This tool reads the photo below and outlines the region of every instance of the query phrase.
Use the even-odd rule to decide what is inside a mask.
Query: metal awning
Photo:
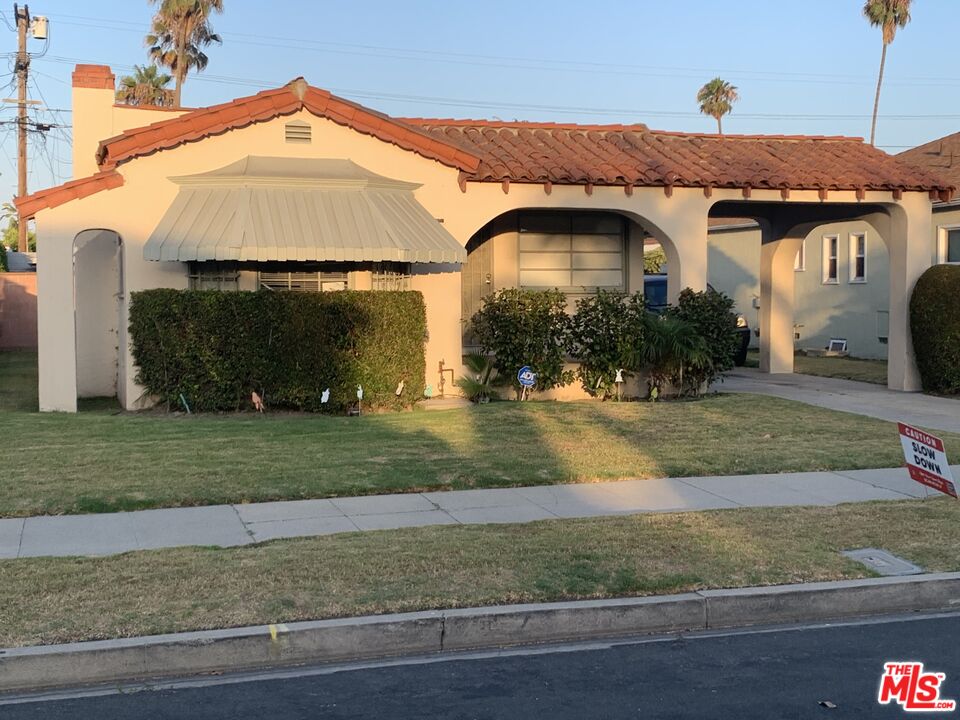
[[[415,198],[413,192],[419,185],[390,179],[368,171],[348,160],[264,157],[251,156],[215,171],[170,179],[180,186],[179,193],[146,243],[143,257],[155,261],[300,261],[464,263],[467,251]]]

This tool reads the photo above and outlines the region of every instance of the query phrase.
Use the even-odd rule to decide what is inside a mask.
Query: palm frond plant
[[[174,104],[173,92],[166,87],[172,81],[172,76],[161,72],[156,65],[143,66],[135,65],[133,74],[121,77],[116,94],[116,98],[119,103],[135,106],[147,106],[168,107]]]
[[[710,353],[705,340],[691,323],[669,315],[658,316],[650,314],[647,319],[642,342],[634,348],[633,366],[646,370],[649,399],[655,401],[661,397],[668,385],[672,385],[677,396],[699,393],[700,384],[695,379],[700,377],[705,366],[711,362]]]
[[[465,397],[473,402],[481,404],[489,402],[496,394],[495,386],[500,377],[492,359],[482,354],[468,354],[464,362],[469,372],[461,376],[456,383],[463,392]]]

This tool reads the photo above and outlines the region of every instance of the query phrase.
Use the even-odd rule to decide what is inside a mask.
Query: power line
[[[787,78],[794,82],[821,84],[856,85],[875,82],[873,76],[781,71],[768,71],[645,65],[535,58],[517,56],[480,54],[322,41],[305,38],[273,36],[232,32],[219,34],[237,44],[272,48],[306,50],[317,52],[375,57],[389,59],[437,62],[461,65],[556,72],[575,72],[612,75],[669,77],[701,77],[705,74],[719,73],[764,82],[777,82]],[[57,14],[60,23],[82,27],[143,33],[143,26],[135,22],[66,14]],[[944,84],[960,84],[960,78],[934,78],[926,77],[898,78],[892,77],[885,80],[888,85],[898,84],[940,86]]]

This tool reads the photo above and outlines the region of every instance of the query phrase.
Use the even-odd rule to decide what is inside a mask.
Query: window
[[[866,251],[867,241],[865,233],[855,233],[850,235],[850,252],[849,281],[852,283],[862,283],[866,282]]]
[[[374,263],[372,274],[372,289],[376,291],[405,291],[410,289],[411,274],[409,263]]]
[[[261,290],[308,292],[347,290],[347,273],[317,272],[260,272],[258,285]]]
[[[954,227],[940,227],[938,230],[938,263],[960,263],[960,226]]]
[[[838,267],[839,259],[838,254],[839,236],[835,235],[823,236],[823,284],[834,284],[838,283]]]
[[[210,262],[195,262],[189,264],[189,289],[194,290],[206,290],[237,291],[239,287],[239,272],[236,267],[226,263]]]
[[[557,288],[570,292],[588,292],[598,288],[622,290],[625,286],[624,267],[625,221],[619,215],[605,213],[527,213],[519,216],[519,283],[521,287],[540,288]]]
[[[795,258],[794,267],[794,271],[805,271],[806,268],[805,255],[806,240],[804,239]]]

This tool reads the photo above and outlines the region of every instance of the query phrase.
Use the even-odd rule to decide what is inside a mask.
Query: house
[[[889,257],[886,245],[869,224],[862,222],[838,222],[815,227],[804,239],[794,262],[795,277],[794,336],[796,349],[825,349],[832,338],[845,339],[849,354],[863,358],[887,358],[889,336]],[[761,229],[755,221],[742,219],[713,219],[709,231],[709,280],[712,285],[732,297],[739,312],[745,315],[751,326],[758,329],[763,308],[760,299],[760,273]],[[934,202],[932,210],[932,231],[926,249],[933,263],[960,262],[960,202],[952,200]],[[951,185],[960,186],[960,132],[898,154],[901,160],[935,173]],[[753,347],[760,343],[754,336]]]
[[[722,136],[654,131],[643,125],[584,125],[389,117],[296,79],[282,87],[207,108],[168,110],[134,108],[114,105],[114,77],[108,66],[78,65],[73,76],[74,180],[16,200],[22,215],[36,220],[38,240],[40,409],[75,412],[78,397],[115,394],[131,410],[151,402],[137,382],[126,334],[130,292],[156,287],[183,288],[324,290],[406,288],[422,292],[427,310],[427,384],[439,384],[439,366],[460,367],[465,322],[485,295],[501,287],[559,287],[575,295],[611,287],[632,292],[642,287],[644,240],[652,236],[663,246],[669,262],[668,294],[674,299],[684,287],[707,287],[709,218],[751,217],[765,228],[761,266],[760,301],[770,308],[761,321],[761,365],[765,371],[793,371],[793,259],[810,226],[858,219],[868,221],[890,249],[889,387],[905,391],[919,388],[905,306],[914,282],[933,260],[925,251],[930,236],[932,199],[949,200],[954,188],[933,173],[906,164],[854,139],[831,137]]]

